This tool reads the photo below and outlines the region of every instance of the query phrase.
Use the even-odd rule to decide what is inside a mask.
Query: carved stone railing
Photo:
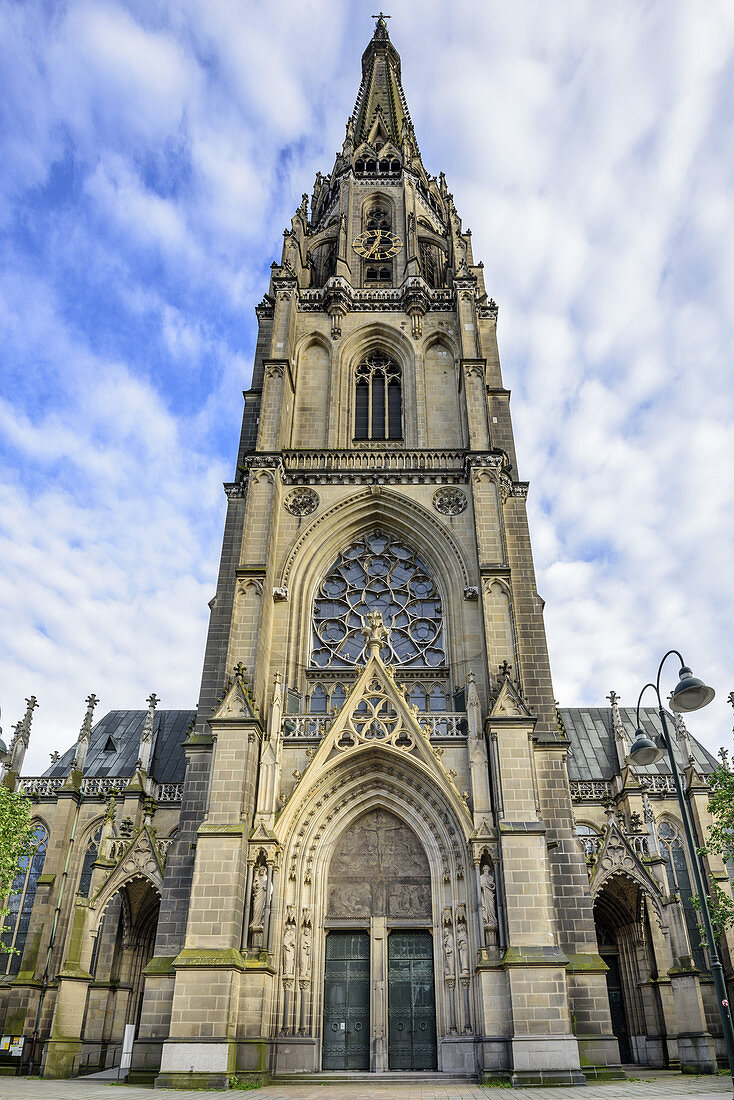
[[[347,450],[287,451],[283,452],[284,480],[299,474],[332,472],[375,472],[381,475],[432,472],[444,472],[458,475],[464,472],[465,452],[461,450],[409,450],[384,448],[374,449],[365,447]]]
[[[183,789],[183,783],[158,783],[154,785],[153,796],[158,802],[176,802],[181,801]]]
[[[427,730],[430,739],[444,738],[457,739],[465,739],[467,735],[467,715],[462,713],[432,713],[430,714],[419,714],[418,719],[420,725]]]
[[[285,738],[295,739],[320,739],[328,730],[333,720],[331,716],[308,714],[285,715],[282,724],[282,733]]]
[[[81,795],[107,797],[113,793],[119,793],[129,785],[132,776],[83,777],[80,786]],[[68,777],[22,777],[19,782],[19,790],[28,796],[40,798],[55,797]],[[160,802],[176,802],[182,799],[183,783],[153,783],[152,797]]]
[[[65,777],[24,777],[19,780],[18,789],[23,793],[29,796],[41,798],[55,797],[58,791],[65,781]]]
[[[467,714],[459,712],[443,712],[427,713],[419,712],[416,717],[419,724],[428,730],[428,734],[431,739],[465,739],[467,735]],[[284,717],[282,723],[282,732],[285,739],[294,740],[312,739],[317,740],[324,736],[334,719],[332,715],[292,714]]]
[[[668,793],[675,794],[675,787],[674,780],[672,775],[659,774],[648,776],[640,776],[639,778],[641,787],[649,793],[654,794],[664,794]]]
[[[572,780],[570,783],[571,796],[574,801],[602,801],[611,796],[612,787],[610,781],[604,780]]]
[[[349,286],[347,290],[349,310],[353,312],[371,312],[383,310],[396,312],[403,310],[405,304],[406,288],[353,288]],[[452,311],[455,306],[455,295],[453,290],[442,288],[435,289],[423,287],[428,311]],[[325,306],[324,299],[328,291],[327,287],[308,289],[300,289],[298,293],[298,312],[314,312],[323,310]]]
[[[131,777],[111,777],[88,777],[82,779],[80,789],[82,794],[87,796],[94,795],[108,796],[113,793],[117,793],[125,789],[131,781]]]

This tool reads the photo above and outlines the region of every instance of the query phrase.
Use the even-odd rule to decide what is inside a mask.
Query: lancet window
[[[361,362],[356,371],[354,439],[359,440],[400,440],[402,436],[402,382],[400,366],[391,358],[381,353],[372,353]]]
[[[101,837],[101,825],[89,838],[85,853],[77,892],[86,897],[89,895],[93,867],[98,857],[99,845]]]
[[[662,854],[666,862],[666,872],[671,892],[678,892],[680,897],[691,947],[692,955],[695,965],[702,970],[709,969],[701,944],[701,934],[697,912],[693,904],[693,893],[685,851],[677,828],[670,821],[663,821],[658,826],[658,834]]]
[[[35,829],[29,852],[20,859],[17,872],[11,887],[11,893],[7,901],[8,910],[4,921],[1,939],[5,948],[13,953],[0,955],[0,972],[14,975],[18,973],[27,937],[32,909],[39,878],[42,873],[48,844],[48,831],[40,822]]]
[[[319,586],[315,597],[312,624],[312,664],[317,667],[348,667],[363,663],[366,658],[362,618],[374,611],[381,612],[390,637],[380,652],[384,662],[405,668],[442,668],[446,663],[442,604],[439,591],[428,569],[412,548],[393,536],[375,531],[355,542],[341,553]]]

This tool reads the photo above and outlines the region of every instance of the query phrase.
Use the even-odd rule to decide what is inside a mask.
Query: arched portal
[[[146,878],[138,877],[124,883],[107,902],[95,938],[91,968],[95,981],[89,993],[100,1012],[88,1012],[89,1025],[85,1033],[85,1040],[121,1044],[126,1025],[133,1025],[137,1032],[142,1004],[145,968],[153,957],[160,902],[158,893]]]
[[[324,977],[323,1064],[324,1070],[369,1070],[374,1039],[387,1033],[387,1068],[394,1070],[428,1070],[436,1068],[436,1022],[432,927],[431,870],[424,847],[413,830],[395,814],[376,805],[346,827],[334,849],[329,866],[325,924],[326,942]]]
[[[594,913],[599,951],[608,968],[606,976],[613,1032],[618,1039],[621,1063],[647,1064],[651,1061],[648,1049],[650,1042],[659,1047],[662,1025],[662,1015],[655,985],[650,981],[657,977],[651,931],[645,894],[638,883],[626,875],[618,874],[607,880],[594,901]]]

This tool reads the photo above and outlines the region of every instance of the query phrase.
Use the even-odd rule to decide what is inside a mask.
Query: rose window
[[[377,531],[362,538],[343,551],[318,588],[314,602],[312,652],[312,664],[318,667],[343,667],[363,663],[366,659],[362,617],[379,610],[389,631],[389,639],[381,650],[381,657],[387,663],[405,667],[435,668],[446,664],[441,599],[435,583],[428,570],[412,548],[396,538]]]

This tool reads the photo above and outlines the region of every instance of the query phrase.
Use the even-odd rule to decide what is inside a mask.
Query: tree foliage
[[[730,771],[727,753],[721,750],[722,763],[709,777],[711,791],[708,808],[712,818],[712,824],[708,832],[706,845],[698,851],[703,855],[718,854],[724,862],[734,859],[734,772]],[[714,933],[717,939],[729,928],[734,926],[734,904],[730,895],[714,881],[711,894],[706,897]],[[702,947],[707,946],[704,929],[700,926]],[[694,895],[693,904],[700,912],[700,899]]]
[[[20,860],[25,856],[30,856],[32,849],[33,828],[31,817],[31,805],[29,799],[21,793],[10,790],[0,783],[0,925],[8,912],[8,899],[13,890],[13,884]],[[0,940],[0,953],[7,953],[8,949]]]

